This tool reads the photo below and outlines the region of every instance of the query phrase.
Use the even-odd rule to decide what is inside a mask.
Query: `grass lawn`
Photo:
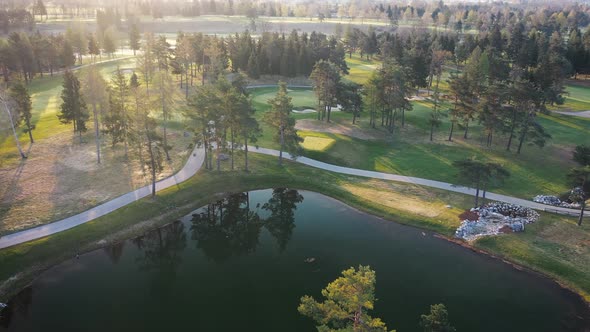
[[[493,148],[484,147],[484,139],[479,125],[473,123],[467,140],[463,139],[461,130],[456,130],[453,143],[446,141],[450,127],[449,119],[444,119],[443,124],[436,130],[434,143],[429,141],[430,126],[428,122],[431,110],[429,102],[414,102],[412,111],[406,112],[406,129],[396,129],[393,135],[386,133],[382,128],[372,129],[368,127],[368,114],[363,114],[356,127],[368,133],[377,132],[386,138],[379,140],[366,140],[335,133],[329,133],[313,131],[300,131],[300,135],[305,139],[303,146],[305,155],[312,158],[339,165],[364,169],[403,174],[448,182],[457,183],[457,172],[452,165],[453,161],[474,156],[480,159],[499,163],[508,168],[512,175],[503,185],[492,189],[497,192],[529,199],[538,194],[560,194],[568,190],[564,175],[574,165],[571,159],[571,151],[576,144],[590,144],[590,119],[573,118],[563,115],[542,115],[540,121],[553,137],[543,149],[525,145],[520,155],[514,154],[517,144],[513,144],[512,152],[505,151],[506,137],[497,134]],[[273,97],[277,88],[252,89],[254,106],[257,110],[257,117],[260,121],[263,113],[269,108],[265,101]],[[302,107],[314,104],[315,96],[310,89],[295,89],[290,93],[295,107]],[[334,112],[332,116],[333,126],[351,127],[350,113]],[[263,123],[263,135],[257,144],[267,147],[278,148],[278,144],[273,141],[273,135]],[[316,119],[316,113],[292,115],[297,119]]]
[[[590,110],[590,85],[586,82],[581,82],[571,81],[565,86],[566,90],[565,101],[563,105],[552,107],[556,110],[573,111],[586,111]]]
[[[38,78],[31,82],[28,87],[31,96],[33,109],[33,115],[32,122],[36,127],[33,134],[35,140],[41,140],[52,136],[58,134],[71,131],[71,126],[61,124],[57,116],[61,102],[60,96],[62,88],[62,74],[57,74],[52,77],[47,75],[42,78]],[[4,112],[0,112],[0,124],[1,128],[0,137],[0,165],[17,161],[20,157],[15,147],[13,138],[10,133],[6,116]],[[117,66],[124,68],[134,68],[136,60],[128,59],[99,64],[98,67],[103,75],[107,76],[111,73],[116,70]],[[29,141],[28,135],[21,131],[19,137],[22,145],[26,147]]]
[[[250,154],[251,173],[228,171],[229,163],[224,161],[222,173],[202,170],[194,177],[177,187],[167,189],[154,200],[149,198],[139,201],[89,223],[49,237],[0,251],[0,280],[9,281],[4,283],[1,290],[2,300],[21,285],[31,280],[39,271],[79,252],[98,248],[97,242],[104,239],[108,242],[115,242],[144,232],[149,228],[168,223],[202,205],[230,192],[277,187],[288,187],[316,191],[338,199],[352,206],[384,218],[430,230],[451,237],[459,222],[458,215],[471,204],[472,197],[408,184],[366,179],[336,174],[289,162],[283,167],[277,166],[276,158],[262,155]],[[577,228],[574,218],[569,218],[543,214],[540,223],[528,226],[525,233],[505,235],[476,242],[474,246],[552,276],[590,299],[590,280],[586,277],[590,272],[590,223]],[[242,165],[242,161],[238,159],[236,165]],[[453,208],[447,208],[446,204],[452,204]]]
[[[357,54],[353,54],[353,58],[346,57],[346,61],[349,68],[349,75],[346,76],[346,78],[356,83],[362,84],[366,83],[372,74],[373,71],[379,68],[380,64],[377,60],[367,60],[365,56],[362,60]]]
[[[62,233],[0,251],[0,280],[11,280],[1,285],[0,294],[6,295],[34,277],[38,271],[82,251],[97,248],[99,240],[118,241],[143,232],[149,228],[169,222],[226,193],[282,186],[317,191],[341,200],[354,207],[391,220],[431,230],[450,237],[459,223],[458,215],[472,204],[472,197],[418,186],[339,175],[292,163],[279,168],[274,157],[250,154],[251,173],[229,172],[225,161],[222,173],[203,171],[180,186],[161,192],[156,200],[145,199],[125,207],[109,215]],[[448,118],[436,132],[434,144],[428,141],[430,105],[426,102],[415,102],[413,111],[406,113],[407,127],[389,135],[379,128],[375,130],[386,138],[377,140],[364,140],[341,134],[301,131],[306,156],[341,165],[417,176],[456,183],[456,172],[451,165],[454,160],[473,156],[502,163],[510,169],[512,177],[496,191],[526,198],[539,193],[560,193],[566,189],[562,173],[573,164],[570,160],[572,146],[581,143],[590,144],[590,121],[564,116],[543,115],[540,120],[554,138],[544,149],[526,147],[520,156],[504,151],[502,137],[496,137],[497,144],[491,149],[483,148],[480,128],[474,124],[469,139],[463,140],[458,130],[453,143],[445,142],[449,126]],[[541,222],[528,227],[526,233],[508,235],[480,240],[474,246],[552,276],[590,299],[590,226],[577,227],[573,218],[543,214]],[[44,78],[31,83],[37,128],[35,135],[40,141],[58,138],[70,131],[71,127],[59,124],[56,116],[61,79]],[[268,108],[266,101],[275,95],[276,87],[252,90],[253,103],[259,120]],[[375,63],[352,57],[350,79],[360,82],[367,78]],[[294,108],[314,108],[316,102],[312,90],[292,89]],[[1,159],[16,158],[9,136],[0,145]],[[268,128],[263,124],[263,135],[257,144],[277,149]],[[351,114],[333,113],[334,124],[349,127]],[[355,128],[371,132],[365,113]],[[117,62],[100,66],[104,74],[114,71]],[[315,119],[316,114],[297,114],[296,119]],[[181,131],[182,119],[176,118],[171,127]],[[95,179],[104,179],[107,175],[92,169]],[[73,179],[90,174],[86,171],[74,173]],[[121,61],[121,67],[132,66],[132,61]],[[84,185],[92,189],[97,183],[91,182]],[[127,176],[123,171],[113,171],[123,176]],[[450,203],[454,208],[445,208]]]
[[[84,134],[82,145],[72,133],[72,125],[60,124],[58,117],[62,79],[60,75],[35,79],[29,86],[33,103],[33,122],[37,128],[33,133],[36,141],[34,145],[29,145],[28,134],[19,135],[24,148],[28,153],[28,159],[21,161],[18,155],[11,135],[5,135],[0,145],[0,235],[36,226],[67,217],[145,185],[149,182],[149,175],[142,171],[142,167],[137,157],[125,158],[122,144],[112,149],[109,137],[104,137],[101,144],[102,164],[97,164],[91,118],[89,125],[89,131]],[[177,115],[169,122],[168,141],[172,148],[170,152],[171,161],[165,163],[160,177],[169,176],[182,166],[188,155],[189,146],[194,140],[183,135],[184,125],[183,120]],[[124,68],[133,68],[135,64],[133,60],[121,60],[99,65],[99,70],[107,79],[117,66]]]

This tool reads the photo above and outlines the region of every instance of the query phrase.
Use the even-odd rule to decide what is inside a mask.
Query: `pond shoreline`
[[[553,277],[529,267],[513,262],[503,257],[473,246],[467,242],[463,240],[452,238],[439,234],[434,234],[435,237],[445,240],[459,246],[477,253],[491,258],[502,262],[505,264],[509,265],[513,268],[520,271],[524,271],[546,279],[550,280],[555,283],[561,288],[571,293],[576,296],[584,303],[585,303],[590,313],[590,301],[588,300],[581,294],[573,288]],[[501,235],[495,235],[498,236],[503,236]]]
[[[152,218],[133,221],[128,227],[103,236],[99,239],[84,243],[77,249],[66,250],[59,256],[36,263],[0,284],[0,299],[5,300],[11,298],[23,289],[32,284],[42,272],[68,259],[74,258],[78,254],[83,254],[109,246],[141,235],[151,230],[170,224],[179,218],[214,200],[227,196],[232,192],[237,192],[266,189],[279,186],[271,184],[263,185],[256,183],[252,185],[239,185],[235,190],[219,193],[212,193],[200,199],[174,208]],[[294,181],[291,186],[282,181],[285,187],[318,193],[344,204],[356,211],[367,214],[388,222],[393,222],[419,229],[425,229],[414,224],[402,215],[396,220],[389,219],[383,215],[394,216],[386,211],[379,211],[357,200],[350,199],[340,191],[335,192],[316,184]],[[584,302],[590,314],[590,303],[581,292],[553,277],[535,269],[513,262],[508,259],[478,248],[466,242],[444,235],[432,230],[428,230],[434,236],[473,251],[501,261],[510,265],[517,270],[523,270],[553,281],[563,289],[574,294]]]

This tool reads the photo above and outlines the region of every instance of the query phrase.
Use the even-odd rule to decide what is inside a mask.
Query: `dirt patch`
[[[505,225],[503,226],[499,229],[499,232],[505,234],[509,234],[514,232],[509,226]]]
[[[473,221],[477,221],[479,218],[479,214],[476,212],[472,212],[474,211],[467,210],[459,215],[459,220],[462,221],[466,220]]]
[[[330,123],[321,122],[316,120],[308,119],[298,120],[295,127],[299,130],[321,132],[325,133],[340,134],[357,138],[364,140],[376,140],[383,139],[386,137],[383,133],[375,131],[369,132],[351,124],[347,125],[332,122]]]

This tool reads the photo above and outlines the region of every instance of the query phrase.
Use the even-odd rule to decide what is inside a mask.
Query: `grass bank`
[[[283,167],[277,166],[276,159],[268,156],[251,154],[251,172],[224,170],[220,172],[202,170],[194,177],[178,186],[159,193],[156,199],[144,199],[91,222],[62,233],[0,251],[0,278],[3,282],[0,292],[0,300],[4,300],[34,278],[42,270],[71,257],[80,252],[95,249],[105,244],[120,241],[143,233],[151,228],[171,222],[197,208],[227,193],[275,187],[288,187],[319,192],[337,199],[366,212],[400,223],[418,227],[451,237],[459,222],[458,215],[471,204],[471,197],[412,185],[381,181],[336,174],[289,162]],[[541,221],[527,228],[527,232],[485,239],[474,243],[474,247],[548,275],[590,300],[590,281],[586,276],[590,274],[590,226],[576,227],[574,219],[544,214]]]

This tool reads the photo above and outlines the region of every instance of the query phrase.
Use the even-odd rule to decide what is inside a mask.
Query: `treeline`
[[[253,38],[247,30],[243,33],[225,37],[208,36],[201,33],[187,34],[179,33],[173,55],[172,65],[175,74],[180,75],[182,81],[190,82],[190,86],[200,71],[203,80],[208,77],[214,79],[228,67],[233,72],[242,71],[252,78],[258,78],[262,75],[279,75],[289,77],[300,75],[308,76],[316,62],[322,60],[328,60],[335,64],[344,72],[349,72],[345,60],[345,54],[344,45],[334,37],[329,37],[323,34],[314,32],[310,34],[293,32],[288,35],[276,33],[263,33],[260,38]]]
[[[192,17],[202,15],[240,15],[254,18],[259,16],[278,17],[307,17],[321,20],[325,18],[351,19],[355,18],[381,20],[396,24],[401,21],[428,25],[432,24],[452,29],[487,29],[494,24],[504,25],[520,20],[532,26],[550,24],[563,31],[569,28],[587,26],[590,22],[590,7],[586,4],[571,2],[556,6],[546,3],[533,2],[511,3],[462,3],[438,1],[420,2],[410,1],[394,2],[376,1],[372,2],[356,0],[341,2],[302,1],[289,3],[278,1],[242,1],[203,0],[190,2],[176,1],[141,1],[114,6],[120,13],[138,13],[159,18],[166,16],[183,16]]]
[[[56,70],[71,67],[75,62],[75,57],[72,45],[64,35],[45,35],[40,33],[28,34],[20,32],[14,32],[10,34],[6,40],[0,40],[0,67],[4,80],[8,81],[12,78],[20,79],[26,82],[30,82],[38,73],[42,76],[44,72],[52,73]]]
[[[301,75],[309,76],[315,63],[321,60],[328,60],[337,65],[344,73],[348,73],[348,68],[344,58],[345,50],[342,43],[333,36],[329,37],[321,33],[314,32],[310,34],[294,31],[288,35],[276,33],[263,33],[261,38],[253,39],[247,31],[245,33],[236,35],[227,39],[227,48],[232,70],[236,71],[241,70],[247,72],[250,77],[255,78],[266,74],[290,77]]]
[[[101,57],[103,53],[110,57],[116,51],[117,43],[114,35],[108,29],[104,31],[100,30],[96,33],[88,33],[82,30],[69,28],[65,34],[55,34],[49,35],[38,32],[30,34],[22,32],[13,32],[5,39],[0,41],[0,70],[4,80],[8,81],[12,78],[20,79],[28,83],[37,75],[43,76],[45,72],[51,75],[56,71],[69,68],[77,63],[82,64],[83,55],[89,55],[93,58]]]
[[[359,52],[368,56],[376,56],[382,61],[382,65],[362,88],[342,81],[336,67],[330,64],[318,63],[311,76],[320,105],[322,115],[317,118],[329,120],[330,107],[338,103],[357,115],[360,105],[370,112],[370,124],[374,127],[380,125],[392,132],[398,127],[405,127],[405,112],[413,109],[409,99],[420,89],[434,90],[429,99],[432,103],[432,113],[429,119],[431,141],[435,129],[441,125],[443,117],[448,116],[451,122],[448,140],[452,140],[458,127],[462,130],[464,139],[469,138],[469,129],[472,124],[481,124],[487,147],[491,145],[498,134],[506,138],[506,151],[515,148],[518,154],[526,143],[542,147],[551,136],[537,119],[537,115],[547,111],[547,106],[564,103],[565,79],[578,71],[572,51],[580,40],[569,37],[567,43],[559,30],[548,33],[527,26],[520,21],[508,26],[495,25],[489,32],[477,34],[445,34],[417,31],[408,34],[370,31],[366,33],[356,29],[351,29],[344,33],[343,40],[348,52]],[[443,95],[440,86],[444,70],[451,73],[448,82],[449,90]],[[353,94],[364,94],[362,106]],[[582,58],[588,57],[588,49],[584,48],[580,52]]]
[[[35,25],[34,17],[30,12],[24,9],[0,9],[0,30],[5,34],[11,31],[16,30],[33,30]]]

